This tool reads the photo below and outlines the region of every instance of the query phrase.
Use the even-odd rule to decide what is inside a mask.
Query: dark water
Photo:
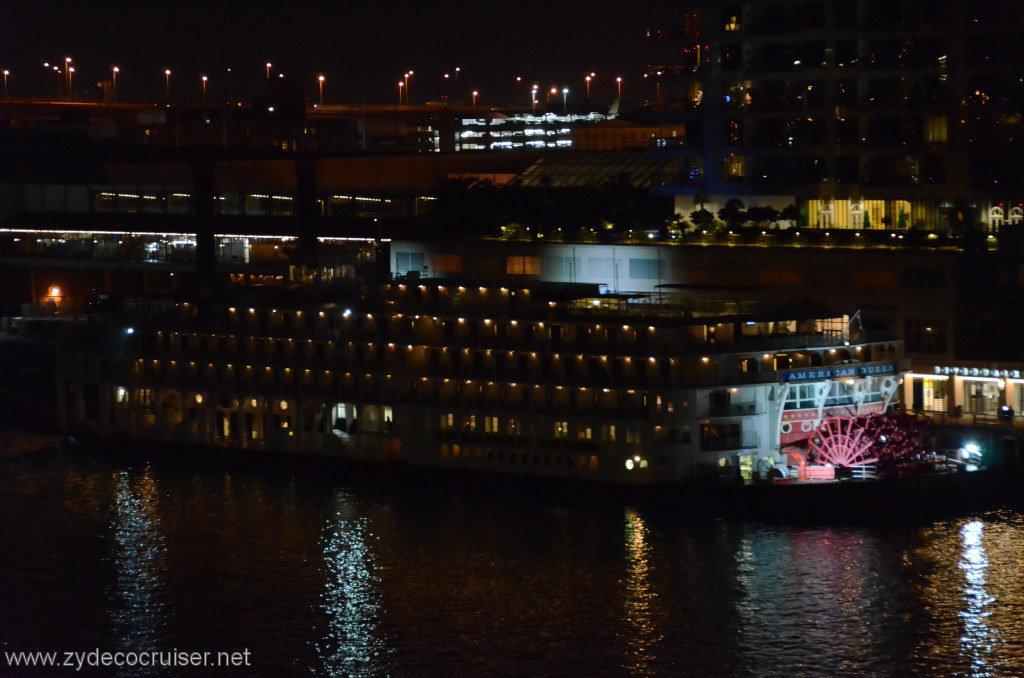
[[[345,482],[315,474],[298,475],[205,468],[201,471],[29,451],[24,437],[0,436],[0,676],[44,675],[287,676],[1024,676],[1024,515],[993,512],[923,525],[807,527],[688,519],[668,511],[591,503],[523,500]],[[211,668],[28,669],[11,667],[6,653],[25,651],[88,652],[248,652],[248,666]]]

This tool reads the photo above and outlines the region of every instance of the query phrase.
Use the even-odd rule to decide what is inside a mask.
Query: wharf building
[[[1024,62],[1017,44],[1024,11],[1020,2],[939,0],[768,0],[725,2],[698,0],[651,1],[647,78],[657,89],[648,117],[686,126],[685,143],[673,151],[683,165],[680,181],[661,190],[678,196],[679,211],[689,215],[695,195],[701,195],[712,212],[734,197],[749,207],[798,205],[804,227],[831,229],[897,229],[960,230],[977,226],[992,232],[1024,222],[1024,181],[1020,161],[1024,135]]]

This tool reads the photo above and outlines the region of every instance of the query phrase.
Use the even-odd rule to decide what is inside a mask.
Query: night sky
[[[171,68],[171,98],[182,102],[201,99],[200,74],[209,76],[208,100],[243,97],[266,89],[266,61],[273,64],[272,74],[302,79],[306,97],[318,98],[316,75],[324,73],[326,103],[395,102],[403,72],[414,70],[409,85],[412,103],[440,100],[444,73],[460,66],[459,87],[467,104],[473,89],[480,90],[480,105],[517,104],[516,75],[524,78],[519,95],[524,105],[529,103],[528,85],[537,82],[544,92],[553,85],[570,87],[569,102],[585,96],[584,74],[598,73],[590,88],[594,104],[609,104],[616,94],[615,76],[622,75],[624,99],[639,98],[644,57],[645,3],[634,0],[452,0],[409,2],[395,0],[343,1],[175,0],[171,1],[5,0],[0,8],[0,70],[8,68],[10,96],[55,96],[59,77],[41,66],[72,57],[77,70],[72,79],[77,99],[99,98],[98,80],[109,79],[111,66],[119,65],[118,88],[121,100],[162,100],[165,90],[164,68]]]

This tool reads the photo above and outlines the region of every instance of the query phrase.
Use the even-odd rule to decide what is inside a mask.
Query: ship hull
[[[699,522],[718,519],[805,524],[884,524],[933,519],[998,508],[1018,501],[1020,488],[1013,476],[996,469],[920,474],[863,481],[850,480],[799,482],[652,482],[641,486],[572,477],[559,478],[529,473],[498,474],[481,469],[416,465],[400,459],[377,456],[306,454],[261,451],[246,454],[221,446],[145,442],[117,438],[68,436],[59,447],[62,453],[102,458],[120,463],[168,465],[186,472],[212,468],[232,472],[301,477],[311,481],[348,484],[358,488],[391,491],[452,492],[491,501],[534,502],[639,506],[671,512],[675,517]]]

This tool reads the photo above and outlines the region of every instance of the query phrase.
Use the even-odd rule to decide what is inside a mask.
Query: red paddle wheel
[[[824,419],[808,440],[807,457],[814,464],[829,464],[844,467],[876,463],[878,459],[874,449],[876,441],[869,428],[859,417],[831,417]]]
[[[809,463],[816,464],[831,464],[838,467],[848,467],[875,464],[882,470],[897,466],[925,453],[930,420],[913,414],[874,414],[851,417],[826,417],[806,441],[806,456]]]

